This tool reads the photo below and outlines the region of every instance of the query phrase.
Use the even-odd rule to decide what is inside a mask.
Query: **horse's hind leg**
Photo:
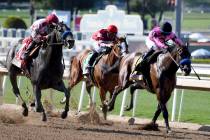
[[[37,85],[33,85],[34,92],[35,96],[35,102],[36,112],[42,112],[43,113],[42,120],[42,121],[46,121],[47,120],[45,111],[41,102],[41,90],[39,86]]]
[[[17,74],[16,74],[9,72],[9,76],[12,86],[13,90],[13,94],[14,93],[17,98],[18,96],[18,99],[22,101],[22,106],[24,109],[22,114],[25,116],[28,116],[28,110],[27,106],[20,93],[19,89],[17,85]]]
[[[131,96],[130,101],[130,105],[125,107],[127,108],[123,109],[126,111],[130,111],[133,107],[133,97],[134,93],[137,88],[136,89],[135,85],[131,85],[130,88],[130,92]]]
[[[69,109],[69,102],[70,94],[69,90],[65,87],[65,85],[63,81],[59,82],[59,84],[53,87],[55,89],[59,91],[64,92],[66,100],[65,104],[66,102],[64,110],[61,115],[61,116],[63,119],[67,117]]]
[[[89,98],[89,102],[88,109],[92,104],[93,106],[93,102],[91,92],[91,88],[93,87],[91,83],[87,82],[86,83],[86,88]]]

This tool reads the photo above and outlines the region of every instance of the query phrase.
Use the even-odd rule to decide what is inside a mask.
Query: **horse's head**
[[[117,56],[121,56],[123,54],[121,53],[126,53],[127,55],[128,51],[128,44],[126,38],[127,37],[121,37],[116,41],[114,42],[113,51]]]
[[[60,22],[57,26],[56,28],[61,34],[62,39],[65,47],[68,47],[69,49],[73,47],[75,42],[74,37],[73,39],[73,35],[70,29],[67,25],[62,22]]]
[[[175,53],[177,63],[178,63],[181,70],[184,71],[185,75],[186,76],[190,74],[191,70],[191,59],[190,61],[191,55],[188,48],[188,43],[185,45],[181,46],[177,45],[173,42],[171,40],[168,42],[171,42],[166,45],[171,46],[172,46],[171,48],[173,49],[174,55]]]
[[[120,45],[121,53],[126,53],[127,55],[128,51],[128,45],[127,40],[125,35],[124,37],[120,37],[119,39]]]

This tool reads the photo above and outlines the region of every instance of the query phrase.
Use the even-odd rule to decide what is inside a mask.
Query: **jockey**
[[[21,60],[22,59],[26,61],[28,60],[30,53],[36,45],[37,44],[41,42],[42,40],[46,40],[47,38],[48,33],[49,35],[49,31],[50,27],[54,27],[59,21],[58,17],[54,14],[49,14],[46,18],[40,19],[36,21],[32,24],[30,28],[31,34],[31,36],[30,36],[32,40],[30,44],[28,46],[25,51],[21,56]]]
[[[147,63],[147,59],[157,50],[163,50],[168,48],[168,46],[164,43],[169,40],[173,40],[177,45],[182,46],[183,44],[183,42],[178,38],[177,37],[172,31],[172,25],[168,22],[164,22],[161,27],[158,26],[152,29],[154,30],[150,31],[149,35],[146,40],[146,46],[148,47],[149,51],[147,51],[145,55],[144,55],[142,59],[143,59],[135,68],[133,73],[130,78],[132,80],[142,80],[142,75],[137,72],[142,69],[145,65]]]
[[[102,54],[106,54],[110,53],[114,42],[118,40],[117,34],[118,32],[118,28],[114,25],[110,25],[106,28],[108,29],[102,29],[94,33],[93,32],[92,39],[97,42],[97,47],[94,48],[93,53],[86,66],[84,72],[83,70],[83,74],[87,79],[87,77],[90,73],[90,71],[94,62],[96,58]],[[121,53],[123,54],[125,53],[124,49],[122,49]]]

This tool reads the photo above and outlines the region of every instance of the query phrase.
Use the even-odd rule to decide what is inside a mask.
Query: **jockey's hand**
[[[44,36],[41,36],[41,39],[42,41],[46,41],[48,37],[48,35]]]
[[[168,49],[166,48],[162,48],[162,52],[165,53],[169,52],[168,51]]]

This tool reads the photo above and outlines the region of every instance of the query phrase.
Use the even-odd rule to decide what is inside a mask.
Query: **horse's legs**
[[[66,101],[65,107],[63,112],[62,112],[61,116],[63,119],[67,117],[69,109],[69,103],[70,93],[68,89],[67,91],[67,87],[66,89],[64,82],[62,81],[60,82],[59,83],[59,84],[53,87],[53,88],[57,90],[65,93]]]
[[[121,86],[116,86],[111,99],[108,104],[108,111],[112,111],[114,108],[115,101],[118,94],[125,89],[126,88],[124,88]]]
[[[130,92],[131,96],[130,101],[130,105],[125,108],[125,111],[130,111],[133,107],[133,97],[134,93],[137,88],[136,85],[131,85],[130,88]]]
[[[68,85],[70,85],[68,87],[69,93],[73,87],[79,83],[82,79],[82,74],[81,69],[77,68],[79,69],[77,69],[73,67],[70,72],[70,77]],[[59,102],[62,104],[64,104],[66,101],[66,97],[65,97]],[[72,63],[71,65],[73,65]]]
[[[100,97],[102,105],[102,110],[105,121],[107,118],[107,105],[105,104],[106,96],[106,91],[100,87],[99,89],[100,93],[99,91],[100,95]]]
[[[13,92],[15,95],[15,96],[19,98],[19,100],[23,101],[22,102],[22,106],[24,109],[22,114],[25,116],[28,116],[28,110],[27,106],[20,93],[17,83],[17,74],[9,72],[9,77],[12,85],[13,91]]]
[[[37,85],[33,85],[33,88],[35,96],[35,102],[36,112],[42,112],[43,114],[42,121],[46,121],[47,120],[45,111],[41,102],[41,90],[39,86]]]
[[[92,86],[91,83],[86,82],[86,88],[89,98],[89,106],[93,104],[92,95],[91,94],[91,90]]]
[[[168,115],[168,109],[167,111],[166,103],[160,103],[160,107],[163,114],[163,118],[164,118],[167,131],[167,133],[171,131],[170,126],[169,128]]]
[[[158,97],[159,103],[157,107],[157,109],[154,116],[152,120],[153,125],[155,125],[155,123],[161,112],[162,110],[164,121],[165,119],[166,130],[167,128],[167,133],[170,132],[171,128],[170,130],[168,119],[168,111],[166,105],[167,100],[166,102],[166,100],[162,101],[161,100],[160,101],[161,97]]]
[[[155,124],[157,119],[159,116],[161,112],[161,108],[159,104],[158,103],[157,109],[152,120],[152,123]]]
[[[123,82],[121,83],[123,83],[121,86],[121,84],[115,87],[115,89],[113,93],[112,98],[109,102],[108,105],[108,111],[112,111],[114,108],[115,101],[118,94],[125,89],[129,87],[130,84],[128,80],[124,78]]]

